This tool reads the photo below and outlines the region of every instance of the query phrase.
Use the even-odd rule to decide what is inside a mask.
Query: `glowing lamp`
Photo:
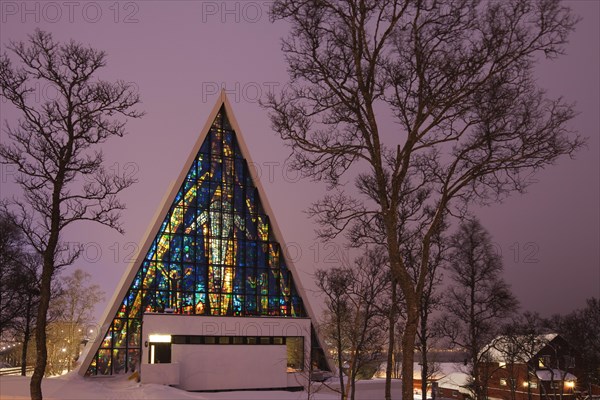
[[[171,335],[152,334],[150,335],[149,336],[149,341],[152,343],[170,343],[171,341]]]

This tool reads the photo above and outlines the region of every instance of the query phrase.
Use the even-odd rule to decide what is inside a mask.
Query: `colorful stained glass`
[[[306,317],[306,313],[287,267],[279,244],[273,234],[269,218],[262,206],[259,195],[226,114],[222,107],[208,133],[152,243],[100,347],[87,370],[87,374],[109,374],[135,371],[141,361],[141,321],[144,312],[162,312],[169,308],[173,313],[189,315]]]

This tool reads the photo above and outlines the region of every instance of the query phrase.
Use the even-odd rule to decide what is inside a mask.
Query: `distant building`
[[[545,335],[519,336],[512,337],[501,336],[494,339],[484,351],[487,353],[489,361],[482,364],[480,373],[488,376],[488,396],[493,399],[516,400],[541,400],[560,399],[565,400],[574,399],[578,393],[577,380],[577,354],[565,339],[555,333]]]
[[[491,341],[481,353],[487,361],[481,363],[478,371],[480,382],[487,387],[487,399],[492,400],[571,400],[579,397],[590,388],[579,388],[577,376],[581,374],[578,364],[578,355],[566,340],[557,334],[548,334],[544,335],[516,336],[500,336]],[[464,400],[472,397],[471,387],[471,377],[464,363],[440,363],[438,370],[431,379],[437,386],[436,397],[440,399],[449,399]],[[600,388],[593,386],[591,390],[595,400],[600,394]],[[415,384],[420,384],[420,377],[415,371]]]
[[[88,353],[83,356],[80,373],[87,376],[108,375],[139,371],[142,382],[168,384],[187,390],[282,389],[304,386],[311,368],[330,369],[311,320],[313,316],[295,269],[281,247],[282,237],[259,181],[225,93],[214,108],[180,174],[140,247],[139,255],[126,272],[106,311],[99,337],[88,346]]]

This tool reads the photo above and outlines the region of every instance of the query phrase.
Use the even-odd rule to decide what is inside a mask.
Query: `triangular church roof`
[[[253,164],[241,131],[224,90],[210,114],[178,177],[173,183],[145,234],[136,259],[130,263],[105,311],[96,339],[88,345],[81,359],[80,374],[109,374],[134,370],[141,356],[141,322],[144,312],[170,311],[183,314],[230,316],[234,317],[255,316],[288,317],[314,317],[293,262],[286,258],[280,244],[285,243],[256,171],[248,166]]]

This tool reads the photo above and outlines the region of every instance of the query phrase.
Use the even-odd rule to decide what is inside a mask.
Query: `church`
[[[166,384],[192,391],[263,389],[294,389],[306,386],[312,370],[330,370],[330,365],[314,326],[313,314],[293,263],[286,258],[281,246],[283,239],[260,182],[251,163],[250,156],[226,95],[222,92],[184,166],[140,246],[139,256],[128,267],[104,314],[98,337],[88,344],[82,356],[79,373],[88,377],[138,372],[142,383]]]

